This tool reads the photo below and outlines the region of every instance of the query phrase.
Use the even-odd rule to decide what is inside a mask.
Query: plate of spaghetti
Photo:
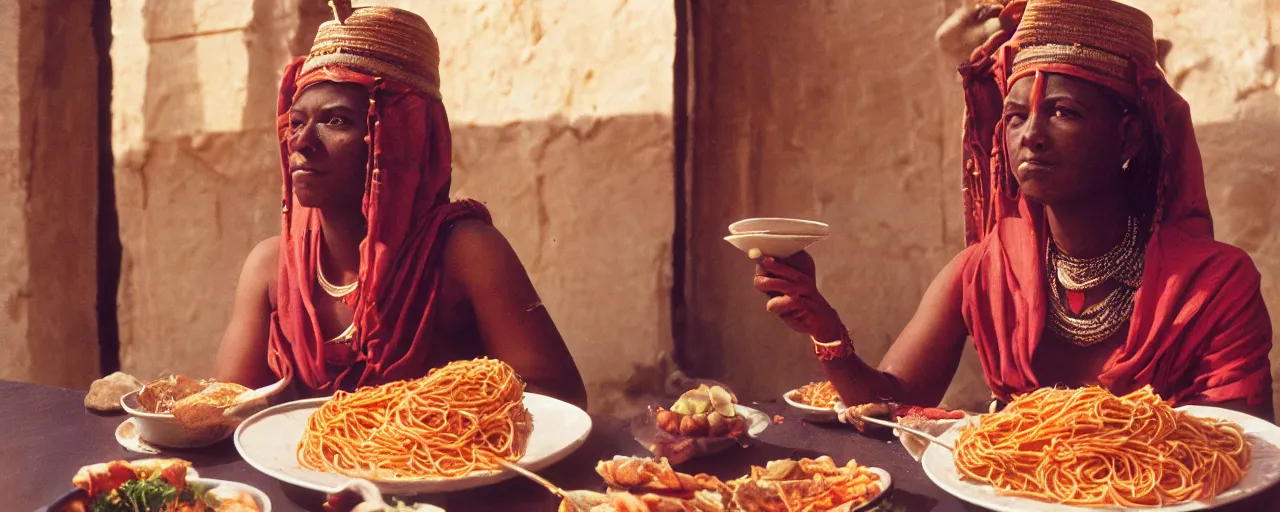
[[[505,362],[483,358],[469,361],[457,361],[432,371],[425,377],[359,389],[351,393],[339,391],[331,397],[296,401],[266,409],[244,421],[235,433],[234,442],[243,459],[257,469],[283,482],[326,493],[335,492],[353,478],[371,481],[382,493],[402,495],[454,491],[484,486],[510,478],[514,474],[502,470],[497,459],[515,462],[535,472],[561,459],[580,447],[591,430],[591,419],[583,410],[560,400],[524,391],[524,383]]]
[[[953,443],[953,451],[933,444],[926,449],[922,461],[926,474],[939,486],[960,499],[996,511],[1044,510],[1049,511],[1152,508],[1173,511],[1199,510],[1217,507],[1266,490],[1280,478],[1280,427],[1250,415],[1216,407],[1186,406],[1175,408],[1155,394],[1149,386],[1119,397],[1098,386],[1075,389],[1045,388],[1017,397],[1001,412],[973,417],[954,426],[940,437],[944,443]]]
[[[838,415],[834,405],[841,399],[829,381],[810,383],[784,394],[783,397],[787,404],[801,412],[803,419],[813,422],[838,422]]]

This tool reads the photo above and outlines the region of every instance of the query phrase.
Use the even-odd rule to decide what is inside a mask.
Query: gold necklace
[[[1137,289],[1141,284],[1145,252],[1138,241],[1136,219],[1130,218],[1125,238],[1119,245],[1101,256],[1093,258],[1073,258],[1059,251],[1051,235],[1046,245],[1045,265],[1050,292],[1048,325],[1054,333],[1072,343],[1081,346],[1091,346],[1114,335],[1131,317]],[[1058,288],[1060,283],[1064,289],[1077,291],[1095,287],[1107,279],[1115,279],[1119,285],[1102,301],[1077,314],[1071,311]]]
[[[355,322],[353,318],[352,323],[340,334],[336,337],[330,340],[325,341],[324,344],[328,345],[333,344],[350,344],[356,334]]]
[[[317,261],[317,279],[323,290],[330,296],[340,300],[354,292],[358,286],[358,279],[346,285],[338,286],[331,283],[323,274],[322,266]]]
[[[1097,286],[1110,277],[1135,288],[1140,284],[1144,253],[1138,243],[1138,224],[1137,219],[1130,217],[1124,238],[1121,242],[1103,255],[1092,258],[1076,258],[1061,252],[1054,246],[1048,257],[1053,258],[1057,278],[1064,288],[1074,291],[1086,290]]]

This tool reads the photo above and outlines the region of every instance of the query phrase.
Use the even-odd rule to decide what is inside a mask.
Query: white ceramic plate
[[[115,431],[115,438],[120,445],[127,450],[132,452],[156,455],[160,453],[159,449],[145,441],[141,440],[138,434],[137,424],[135,418],[129,418],[120,424]]]
[[[750,218],[731,223],[728,228],[730,233],[734,235],[754,233],[763,233],[795,235],[827,236],[830,230],[826,223],[808,220],[785,218]]]
[[[1151,509],[1165,511],[1189,511],[1216,508],[1263,491],[1280,480],[1280,427],[1250,415],[1220,408],[1200,406],[1184,406],[1176,409],[1200,417],[1224,419],[1235,422],[1243,428],[1250,443],[1252,461],[1250,467],[1240,482],[1234,487],[1206,502],[1193,502]],[[1020,512],[1030,510],[1053,512],[1112,510],[1113,509],[1087,508],[1054,504],[1027,498],[998,495],[992,487],[962,479],[955,467],[951,451],[931,444],[925,451],[922,461],[925,472],[934,483],[949,493],[969,503],[1000,512]],[[939,437],[944,443],[954,443],[966,422],[961,422]]]
[[[803,419],[811,422],[822,423],[832,423],[838,421],[838,414],[835,407],[827,408],[817,407],[800,402],[791,397],[799,392],[799,388],[787,392],[783,395],[784,401],[792,407],[800,412]]]
[[[234,444],[244,460],[260,471],[283,482],[326,493],[336,492],[353,478],[343,475],[303,469],[297,461],[296,451],[310,415],[329,398],[317,398],[286,403],[262,411],[244,421],[235,431]],[[584,411],[568,403],[546,396],[525,392],[524,404],[533,416],[534,427],[520,465],[534,472],[565,458],[584,443],[592,428],[591,419]],[[464,477],[387,481],[369,479],[383,494],[406,495],[458,491],[493,484],[516,475],[508,471],[478,471]]]

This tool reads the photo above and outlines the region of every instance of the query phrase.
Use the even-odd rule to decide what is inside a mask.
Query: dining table
[[[71,479],[81,466],[118,459],[133,460],[157,456],[126,451],[115,439],[114,431],[128,416],[93,413],[83,406],[85,391],[0,380],[0,495],[1,511],[41,511],[72,490]],[[829,455],[840,465],[853,458],[860,464],[882,468],[892,476],[891,490],[877,502],[874,511],[937,512],[984,510],[953,497],[932,482],[899,441],[889,433],[864,435],[845,425],[811,423],[800,418],[791,407],[779,400],[747,403],[775,420],[749,445],[690,460],[676,467],[681,473],[705,473],[726,480],[747,474],[752,466],[763,466],[771,460]],[[248,465],[242,458],[230,439],[196,450],[167,450],[158,456],[188,459],[203,477],[239,482],[261,489],[269,498],[274,512],[320,511],[326,497],[321,493],[282,483]],[[618,456],[650,456],[647,450],[632,437],[630,420],[606,414],[592,414],[592,430],[584,444],[570,455],[538,473],[562,488],[603,491],[604,483],[594,469],[599,461]],[[451,512],[524,511],[556,511],[560,500],[539,485],[518,476],[499,483],[465,491],[407,497],[409,503],[430,503]],[[1216,510],[1229,511],[1280,511],[1280,486]]]

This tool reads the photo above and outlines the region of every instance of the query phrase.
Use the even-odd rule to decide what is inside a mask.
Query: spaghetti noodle
[[[815,407],[826,408],[833,407],[840,398],[830,381],[808,383],[798,389],[793,397],[793,399],[801,403]]]
[[[1147,386],[1120,398],[1097,386],[1071,390],[1046,388],[1015,398],[1003,412],[981,416],[981,425],[963,428],[954,450],[956,468],[963,477],[992,485],[999,493],[1083,507],[1151,507],[1212,498],[1238,484],[1250,463],[1250,450],[1240,426],[1228,421],[1197,417],[1174,410]]]
[[[500,361],[482,358],[469,361],[458,361],[432,371],[423,378],[358,389],[353,394],[339,391],[310,417],[297,451],[297,460],[303,468],[379,480],[395,480],[463,477],[474,471],[500,469],[495,459],[517,461],[523,456],[532,426],[532,417],[523,404],[524,384],[510,366]]]

